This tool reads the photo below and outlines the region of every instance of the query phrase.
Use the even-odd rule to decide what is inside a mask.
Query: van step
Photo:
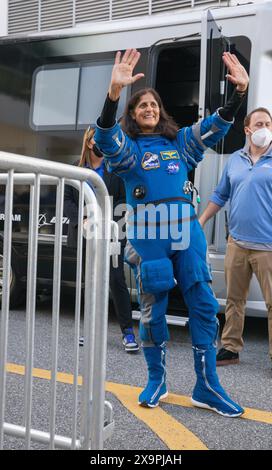
[[[166,315],[167,324],[172,325],[182,326],[186,326],[188,323],[189,319],[190,318],[186,317],[171,315]],[[141,314],[139,310],[134,310],[133,309],[132,314],[133,319],[138,320],[140,319]]]

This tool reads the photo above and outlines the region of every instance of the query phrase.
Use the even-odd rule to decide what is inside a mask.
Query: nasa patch
[[[159,156],[150,152],[146,152],[143,157],[142,160],[141,165],[144,170],[148,170],[155,169],[159,168],[160,166]]]
[[[166,170],[168,173],[169,174],[177,174],[179,172],[180,168],[179,163],[174,162],[170,162],[167,167]]]

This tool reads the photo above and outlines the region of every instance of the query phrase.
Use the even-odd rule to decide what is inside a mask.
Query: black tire
[[[10,287],[10,308],[15,308],[20,306],[24,303],[26,294],[25,289],[21,283],[20,283],[18,271],[14,257],[12,256],[11,264]],[[3,274],[3,251],[1,245],[0,250],[0,304],[2,301],[2,296]]]

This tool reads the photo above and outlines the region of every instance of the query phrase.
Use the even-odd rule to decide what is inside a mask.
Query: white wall
[[[0,36],[6,36],[8,33],[8,0],[0,0]]]
[[[0,37],[3,36],[7,36],[8,34],[8,0],[0,0]],[[234,6],[238,4],[241,5],[249,3],[249,2],[254,3],[264,3],[272,0],[229,0],[229,6]],[[207,4],[203,4],[203,9],[207,8]],[[213,5],[209,6],[212,10],[213,6]],[[199,5],[197,5],[197,9],[199,9]],[[188,12],[188,9],[184,10]]]
[[[265,3],[270,1],[271,3],[271,0],[249,0],[251,1],[247,0],[230,0],[230,6],[241,5],[251,3]]]

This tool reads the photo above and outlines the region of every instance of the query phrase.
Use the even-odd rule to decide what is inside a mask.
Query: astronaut
[[[148,383],[139,396],[139,405],[151,408],[156,407],[167,394],[165,357],[166,359],[166,343],[169,337],[165,315],[167,310],[168,292],[177,282],[189,311],[189,324],[193,348],[195,369],[197,380],[191,398],[193,405],[212,410],[227,417],[238,417],[245,411],[228,396],[220,384],[216,372],[216,342],[218,327],[218,304],[210,287],[211,277],[206,260],[207,242],[192,205],[188,173],[202,160],[205,149],[214,145],[227,133],[246,93],[249,79],[247,73],[234,54],[223,53],[223,60],[228,70],[227,77],[236,87],[228,103],[213,114],[192,126],[180,129],[166,112],[159,96],[154,89],[141,89],[129,99],[121,125],[117,124],[115,119],[118,102],[122,88],[133,83],[144,76],[141,72],[133,76],[133,71],[141,55],[136,49],[129,49],[122,55],[117,51],[108,94],[101,115],[97,122],[95,137],[96,144],[104,156],[108,170],[121,176],[125,183],[127,202],[130,208],[127,223],[127,244],[125,252],[126,260],[134,270],[136,278],[141,309],[140,334],[148,370]]]

